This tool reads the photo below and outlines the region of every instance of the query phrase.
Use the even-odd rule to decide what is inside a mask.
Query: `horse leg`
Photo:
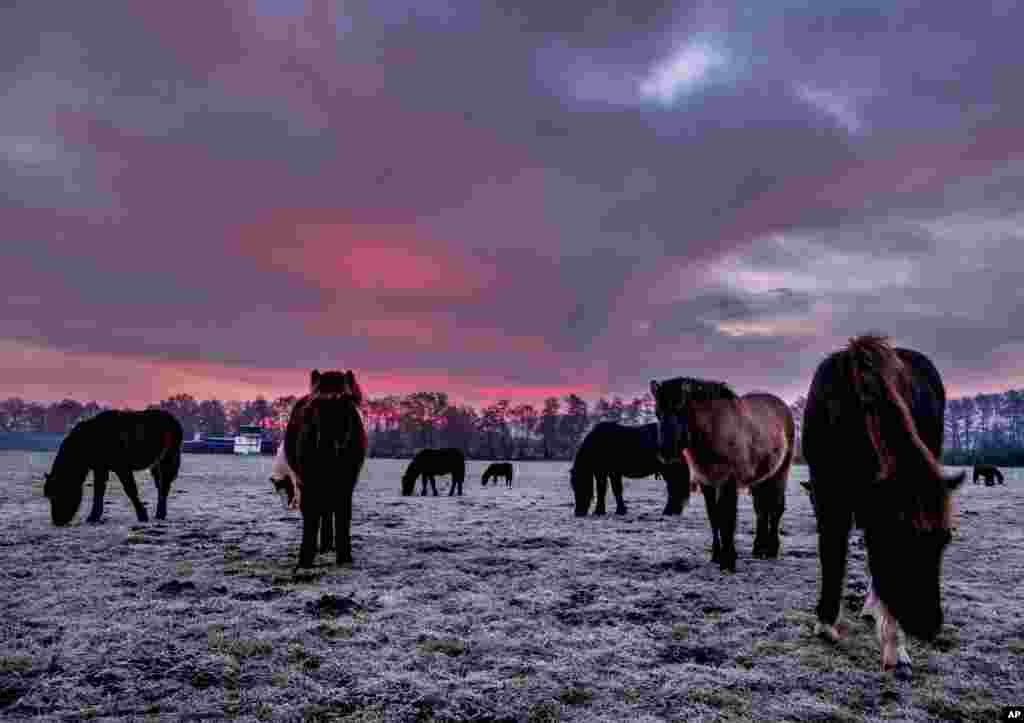
[[[719,532],[721,547],[719,562],[720,569],[724,571],[735,572],[737,556],[735,545],[735,532],[737,516],[738,498],[738,489],[735,482],[730,481],[718,489],[716,505],[716,515]]]
[[[606,505],[605,500],[607,492],[608,480],[608,475],[601,473],[595,474],[596,480],[597,501],[593,515],[606,515]]]
[[[167,510],[167,502],[171,485],[178,473],[180,466],[180,451],[173,449],[168,451],[160,461],[150,469],[157,487],[158,495],[158,501],[156,517],[159,521],[166,518]]]
[[[132,470],[115,471],[122,484],[124,489],[135,509],[137,516],[139,522],[148,522],[148,513],[143,503],[140,498]]]
[[[309,506],[304,505],[302,510],[303,518],[303,531],[297,568],[312,568],[316,554],[318,530],[321,520],[321,514]]]
[[[421,486],[421,496],[426,496],[427,494],[428,476],[424,473],[421,478],[422,481]]]
[[[755,558],[766,559],[774,559],[778,557],[780,546],[779,526],[785,507],[785,494],[788,468],[773,477],[763,481],[752,489],[753,502],[756,518],[756,530],[753,553]]]
[[[712,534],[712,563],[721,563],[721,549],[719,539],[716,511],[716,504],[717,492],[715,488],[711,486],[703,486],[702,490]]]
[[[852,522],[852,511],[841,501],[831,501],[819,493],[818,506],[818,518],[819,524],[818,545],[821,574],[821,583],[819,600],[816,611],[818,620],[815,625],[815,634],[836,643],[842,637],[838,626],[842,591],[845,578],[848,547],[848,538]]]
[[[321,518],[319,534],[320,541],[319,552],[326,553],[335,548],[334,530],[335,526],[332,512],[329,508],[326,512],[322,513]]]
[[[613,474],[610,478],[611,488],[616,500],[616,515],[624,515],[628,512],[623,498],[623,489],[622,476],[618,474]]]
[[[93,523],[99,522],[102,516],[103,510],[104,497],[109,476],[109,471],[104,469],[96,469],[94,472],[94,489],[92,509],[87,519],[88,522]]]
[[[860,614],[862,618],[875,620],[877,622],[879,615],[879,609],[880,601],[875,593],[872,579],[869,571],[868,592]]]
[[[433,492],[433,496],[438,496],[438,492],[436,484],[436,478],[432,473],[429,477],[430,484]]]
[[[351,501],[353,488],[351,484],[347,492],[343,494],[343,499],[334,512],[334,521],[336,544],[336,562],[339,565],[349,564],[353,563],[350,532],[351,524]]]
[[[876,630],[881,650],[881,668],[883,672],[895,671],[896,677],[902,679],[910,679],[912,675],[912,661],[906,649],[905,642],[905,636],[897,621],[882,602],[878,601],[878,614],[876,618]]]

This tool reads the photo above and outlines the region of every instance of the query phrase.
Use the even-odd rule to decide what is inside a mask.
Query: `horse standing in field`
[[[352,562],[350,530],[353,492],[366,457],[367,439],[359,409],[363,394],[351,370],[344,371],[311,372],[311,393],[298,400],[291,413],[283,443],[286,463],[293,473],[303,519],[303,531],[297,568],[309,568],[313,566],[319,534],[320,553],[336,547],[336,561],[339,565]]]
[[[485,470],[482,476],[482,486],[486,486],[491,479],[496,481],[500,477],[504,479],[508,488],[513,487],[513,465],[509,462],[491,463]]]
[[[422,476],[422,496],[426,496],[428,481],[432,488],[434,496],[438,495],[435,476],[452,474],[452,481],[448,496],[454,495],[457,489],[458,495],[462,496],[465,477],[465,457],[462,451],[456,448],[444,448],[440,449],[424,449],[416,454],[403,475],[401,482],[401,492],[403,496],[413,495],[417,479]]]
[[[872,590],[878,601],[877,629],[883,670],[895,669],[898,677],[910,676],[911,661],[904,647],[902,630],[923,640],[934,637],[942,626],[940,579],[942,555],[951,538],[953,491],[963,483],[966,473],[946,477],[940,465],[946,395],[940,374],[927,356],[913,350],[893,348],[884,336],[866,335],[851,339],[846,349],[832,354],[818,366],[808,394],[803,425],[803,451],[811,472],[818,526],[821,585],[815,633],[834,643],[842,637],[838,625],[850,529],[853,523],[864,529]]]
[[[669,494],[668,509],[681,512],[691,492],[702,486],[712,533],[712,560],[728,571],[736,570],[735,530],[739,489],[750,488],[756,516],[756,529],[753,552],[756,558],[777,558],[780,549],[779,526],[785,507],[785,490],[794,453],[795,426],[791,411],[782,399],[768,393],[752,393],[739,397],[725,383],[684,377],[652,382],[651,387],[658,419],[659,450],[664,466]],[[675,472],[685,466],[686,474]]]
[[[157,520],[166,519],[168,490],[179,472],[183,434],[181,424],[167,411],[153,409],[142,411],[107,410],[77,424],[62,442],[49,472],[45,476],[44,495],[50,500],[52,521],[57,526],[67,525],[77,512],[82,499],[84,482],[91,469],[94,480],[93,502],[88,521],[94,523],[101,521],[103,510],[103,500],[110,471],[117,475],[134,507],[139,521],[148,522],[147,511],[139,495],[133,472],[149,468],[158,491]]]
[[[1005,485],[1004,477],[1000,470],[993,465],[983,464],[975,464],[973,471],[973,483],[978,484],[979,477],[983,479],[986,486],[995,486],[996,484]]]
[[[627,510],[623,495],[622,477],[639,479],[664,472],[658,458],[658,425],[654,423],[640,426],[629,426],[614,422],[606,421],[595,425],[586,436],[577,451],[570,474],[570,482],[574,495],[576,517],[586,516],[594,496],[596,480],[597,499],[593,515],[606,515],[605,501],[609,480],[616,500],[616,515],[626,514]],[[667,505],[663,514],[677,513],[673,507]]]

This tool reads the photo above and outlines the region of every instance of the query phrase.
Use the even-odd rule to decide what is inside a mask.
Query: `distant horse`
[[[457,489],[458,495],[462,496],[465,477],[465,457],[462,451],[456,448],[443,448],[439,449],[425,449],[416,454],[403,475],[401,482],[401,491],[403,496],[413,495],[417,479],[422,476],[422,495],[426,495],[428,481],[432,488],[434,496],[438,496],[435,475],[452,475],[452,481],[448,496],[454,495]]]
[[[169,412],[149,408],[143,411],[108,410],[77,424],[62,442],[45,481],[44,494],[50,501],[52,522],[57,526],[67,525],[80,507],[86,475],[92,469],[94,480],[93,503],[88,522],[99,522],[103,512],[103,500],[110,471],[114,472],[120,480],[141,522],[149,521],[147,511],[139,496],[133,472],[149,468],[158,491],[157,519],[166,519],[168,490],[179,472],[183,431],[181,425]]]
[[[975,464],[973,472],[973,483],[978,484],[979,477],[983,479],[986,486],[995,486],[996,484],[1005,485],[1004,476],[998,468],[992,465],[984,464]]]
[[[488,466],[484,472],[482,478],[482,486],[486,486],[490,480],[494,479],[495,483],[499,477],[504,479],[508,488],[513,487],[513,466],[509,461],[502,463],[493,463]]]
[[[626,514],[627,510],[623,497],[622,478],[640,479],[663,472],[658,456],[657,423],[638,426],[629,426],[614,422],[606,421],[595,425],[585,437],[576,454],[570,474],[570,482],[574,495],[576,517],[586,516],[593,498],[596,480],[597,499],[593,515],[606,515],[605,501],[609,479],[616,499],[616,514]],[[675,514],[675,510],[667,505],[663,514]]]
[[[303,521],[303,531],[297,568],[313,567],[319,533],[320,553],[336,547],[336,561],[339,565],[352,562],[350,530],[353,492],[366,457],[367,439],[359,408],[364,396],[352,372],[329,371],[322,373],[315,369],[311,374],[311,393],[299,399],[291,413],[283,443],[287,467],[293,470]]]
[[[873,591],[878,600],[878,633],[883,671],[895,668],[898,676],[909,676],[912,664],[902,644],[902,628],[915,637],[932,638],[942,626],[940,571],[943,552],[951,538],[952,492],[964,482],[965,473],[945,477],[940,465],[946,396],[941,377],[932,362],[919,352],[891,347],[886,337],[867,335],[851,339],[846,349],[832,354],[817,367],[807,399],[803,425],[803,451],[811,472],[818,526],[821,585],[815,632],[833,643],[841,638],[838,622],[850,528],[855,523],[864,530]]]
[[[686,502],[682,500],[701,485],[712,530],[712,558],[723,570],[736,571],[735,531],[738,489],[750,488],[756,516],[756,530],[752,554],[758,558],[777,558],[780,549],[779,526],[785,507],[785,491],[794,452],[795,426],[791,411],[784,401],[768,393],[752,393],[739,397],[725,383],[684,377],[659,382],[651,380],[651,389],[659,422],[659,450],[668,470],[686,466],[690,486],[682,482],[670,484],[669,504],[678,509]],[[685,481],[686,475],[677,475],[677,479]]]
[[[270,480],[275,493],[280,496],[285,509],[290,510],[301,509],[301,483],[287,462],[284,443],[282,442],[278,447],[271,469]]]

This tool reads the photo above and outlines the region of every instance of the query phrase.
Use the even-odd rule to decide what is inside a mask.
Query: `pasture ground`
[[[856,617],[867,588],[860,534],[853,535],[844,613],[850,631],[844,643],[833,647],[812,636],[818,581],[815,525],[798,466],[791,476],[780,560],[752,560],[753,512],[749,496],[740,497],[737,574],[727,575],[710,563],[710,535],[702,498],[695,496],[682,518],[663,518],[664,491],[659,480],[626,481],[627,516],[574,519],[567,479],[568,463],[517,463],[515,488],[479,486],[485,462],[470,462],[465,498],[398,496],[402,461],[368,460],[355,494],[352,568],[335,568],[332,556],[321,556],[315,571],[293,575],[300,534],[300,515],[282,509],[267,480],[271,458],[186,455],[170,498],[168,521],[138,524],[118,481],[110,480],[104,524],[84,525],[92,483],[73,526],[54,529],[39,481],[53,453],[2,452],[0,466],[0,715],[5,719],[134,720],[487,721],[994,721],[1001,706],[1024,703],[1024,525],[1024,470],[1008,470],[1006,487],[964,486],[959,499],[959,527],[944,562],[945,629],[933,644],[909,643],[916,676],[907,684],[881,674],[874,629]],[[157,497],[147,472],[138,483],[152,515]]]

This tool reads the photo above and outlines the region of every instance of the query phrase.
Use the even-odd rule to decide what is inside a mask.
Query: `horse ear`
[[[962,471],[959,474],[948,477],[944,480],[949,491],[951,492],[956,490],[964,481],[966,477],[966,472]]]
[[[310,381],[310,385],[311,389],[315,388],[318,383],[320,379],[320,373],[318,369],[314,369],[311,373]]]
[[[656,397],[660,384],[655,380],[650,380],[650,389],[652,396]]]

